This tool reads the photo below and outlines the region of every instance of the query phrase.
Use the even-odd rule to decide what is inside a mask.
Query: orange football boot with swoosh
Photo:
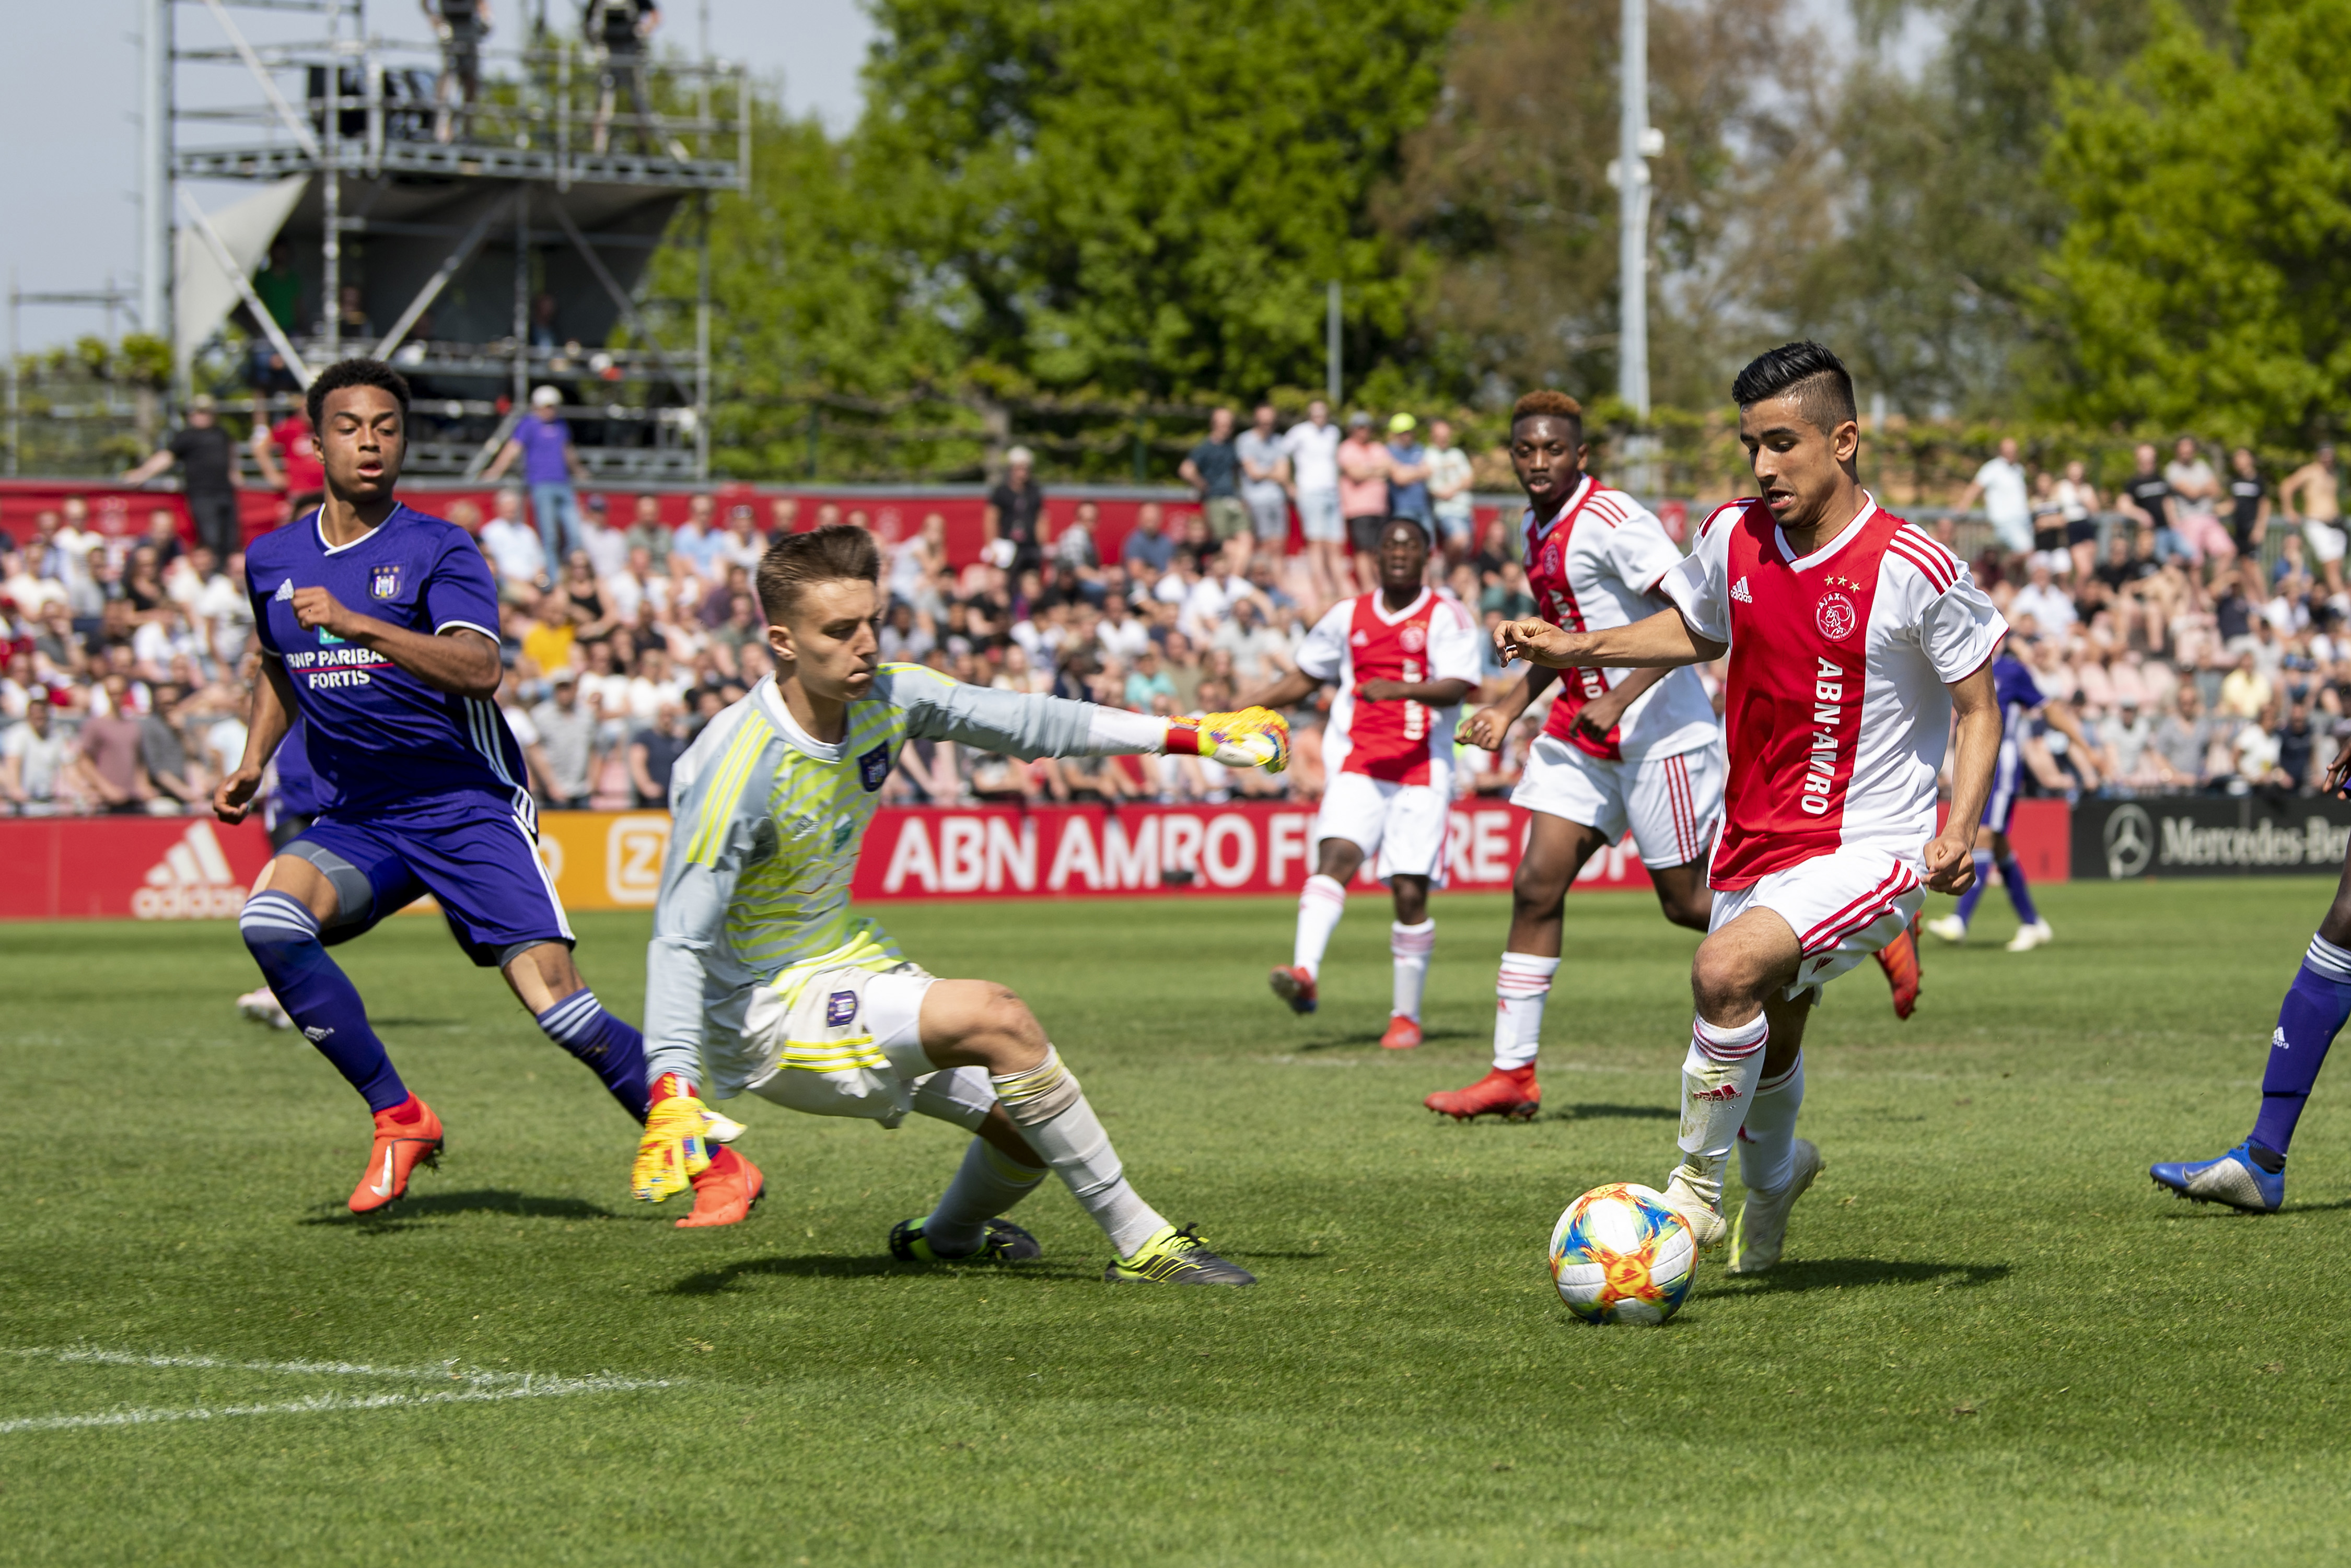
[[[675,1223],[678,1228],[726,1226],[745,1220],[764,1194],[764,1176],[758,1167],[733,1149],[722,1145],[711,1155],[707,1166],[690,1178],[695,1199],[692,1213]]]
[[[444,1145],[443,1126],[431,1108],[413,1094],[403,1105],[374,1113],[375,1133],[368,1169],[348,1201],[350,1212],[363,1214],[384,1207],[404,1195],[410,1176],[417,1165],[435,1165]],[[413,1110],[413,1114],[403,1122],[402,1113]]]

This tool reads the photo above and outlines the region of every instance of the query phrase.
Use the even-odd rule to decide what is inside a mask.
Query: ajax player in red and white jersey
[[[1535,1064],[1547,996],[1561,961],[1564,895],[1591,855],[1632,835],[1669,922],[1704,931],[1710,909],[1703,866],[1719,816],[1725,767],[1719,720],[1695,671],[1685,668],[1587,668],[1566,672],[1537,666],[1499,701],[1470,716],[1460,738],[1496,750],[1528,707],[1557,682],[1560,688],[1510,800],[1531,813],[1528,837],[1514,880],[1512,921],[1498,979],[1492,1069],[1475,1084],[1426,1096],[1428,1108],[1464,1120],[1489,1113],[1530,1120],[1540,1106]],[[1586,474],[1581,404],[1548,388],[1523,395],[1513,408],[1510,452],[1529,506],[1522,521],[1528,581],[1541,621],[1576,632],[1622,627],[1668,607],[1657,586],[1683,558],[1656,517],[1626,493],[1604,486]]]
[[[1342,601],[1322,617],[1295,653],[1295,669],[1249,696],[1252,704],[1280,710],[1293,706],[1326,682],[1337,687],[1324,737],[1327,784],[1314,828],[1318,862],[1301,894],[1292,964],[1271,971],[1271,988],[1299,1014],[1315,1010],[1319,967],[1345,906],[1347,885],[1367,856],[1376,856],[1375,872],[1392,889],[1394,983],[1392,1018],[1381,1044],[1405,1050],[1421,1043],[1420,1008],[1435,935],[1426,904],[1430,886],[1443,880],[1452,789],[1452,742],[1459,703],[1478,685],[1480,658],[1477,629],[1467,610],[1425,585],[1431,539],[1417,520],[1392,517],[1384,523],[1378,543],[1379,590]]]
[[[1552,669],[1536,666],[1499,702],[1475,714],[1461,728],[1463,740],[1494,750],[1534,699],[1558,682],[1561,687],[1511,800],[1532,815],[1514,883],[1511,929],[1499,968],[1492,1068],[1478,1083],[1426,1096],[1427,1108],[1465,1121],[1487,1113],[1531,1120],[1541,1104],[1535,1065],[1547,996],[1561,963],[1564,897],[1591,855],[1632,835],[1669,922],[1706,931],[1713,904],[1704,871],[1720,815],[1726,765],[1720,723],[1695,671],[1682,667]],[[1529,506],[1523,523],[1528,577],[1540,620],[1572,632],[1619,629],[1669,607],[1661,585],[1684,559],[1656,517],[1632,497],[1585,475],[1581,406],[1562,392],[1541,389],[1514,406],[1510,451]],[[1917,991],[1915,945],[1906,933],[1889,952],[1897,1015],[1907,1017]]]
[[[1833,352],[1800,342],[1761,355],[1736,380],[1741,438],[1762,496],[1721,507],[1705,521],[1691,555],[1659,585],[1676,608],[1622,628],[1580,633],[1531,619],[1497,629],[1502,652],[1547,667],[1674,666],[1729,656],[1725,822],[1708,865],[1714,897],[1708,934],[1693,960],[1697,1015],[1683,1072],[1678,1163],[1664,1190],[1704,1248],[1725,1239],[1721,1177],[1736,1142],[1746,1191],[1730,1270],[1756,1273],[1779,1260],[1791,1207],[1822,1168],[1817,1148],[1793,1134],[1804,1084],[1800,1045],[1818,988],[1908,929],[1927,888],[1959,894],[1972,883],[1972,832],[1989,792],[2002,727],[1989,665],[2006,624],[1959,560],[1878,507],[1854,476],[1859,436],[1849,375]],[[1937,775],[1956,734],[1949,828],[1936,831]]]

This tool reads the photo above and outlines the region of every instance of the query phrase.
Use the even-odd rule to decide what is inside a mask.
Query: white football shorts
[[[1791,1000],[1825,985],[1895,939],[1917,915],[1925,897],[1924,873],[1917,861],[1886,849],[1847,846],[1765,876],[1745,889],[1715,890],[1709,932],[1719,930],[1752,908],[1765,908],[1779,915],[1797,936],[1803,953],[1797,977],[1783,993]]]
[[[1550,735],[1537,738],[1510,802],[1528,810],[1557,816],[1598,831],[1613,846],[1632,833],[1645,865],[1659,870],[1705,860],[1711,849],[1720,817],[1727,771],[1725,751],[1719,741],[1689,751],[1636,761],[1613,761],[1597,758]]]
[[[764,985],[755,992],[746,1012],[744,1035],[767,1066],[746,1085],[750,1092],[778,1104],[814,1114],[868,1118],[894,1129],[912,1110],[976,1131],[997,1099],[992,1082],[982,1067],[941,1070],[930,1061],[920,1042],[919,1019],[923,998],[936,978],[911,963],[883,972],[852,967],[820,971],[789,994]]]
[[[1398,875],[1424,876],[1441,887],[1446,869],[1446,841],[1450,815],[1449,791],[1437,786],[1396,783],[1343,771],[1331,775],[1311,831],[1314,842],[1335,837],[1356,844],[1368,856],[1376,856],[1374,874],[1384,880]]]
[[[2311,556],[2319,564],[2343,560],[2346,555],[2346,531],[2335,522],[2306,517],[2303,524],[2304,536]]]

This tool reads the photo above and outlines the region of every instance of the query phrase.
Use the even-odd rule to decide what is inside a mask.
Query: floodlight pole
[[[172,265],[172,0],[144,0],[142,37],[140,281],[140,329],[169,342],[172,331],[170,310]]]
[[[12,478],[19,472],[19,448],[21,434],[19,413],[19,287],[16,267],[11,265],[8,274],[8,303],[5,349],[6,356],[5,406],[7,448],[5,473]]]
[[[1327,286],[1326,310],[1326,398],[1335,414],[1340,413],[1343,380],[1342,309],[1342,284],[1333,278]]]
[[[1614,172],[1620,197],[1620,253],[1619,396],[1645,420],[1650,413],[1646,284],[1650,180],[1646,159],[1658,150],[1648,127],[1646,0],[1622,0],[1620,151]]]

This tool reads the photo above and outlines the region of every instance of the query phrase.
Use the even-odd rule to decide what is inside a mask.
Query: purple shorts
[[[353,820],[327,812],[279,852],[303,855],[306,849],[325,852],[364,875],[372,898],[365,911],[354,912],[346,894],[342,912],[323,936],[329,945],[351,939],[427,894],[438,903],[455,938],[478,967],[500,967],[519,951],[549,941],[572,945],[575,940],[552,882],[537,852],[535,833],[525,819],[486,797],[480,810],[454,816],[436,810],[428,824],[380,816]]]

